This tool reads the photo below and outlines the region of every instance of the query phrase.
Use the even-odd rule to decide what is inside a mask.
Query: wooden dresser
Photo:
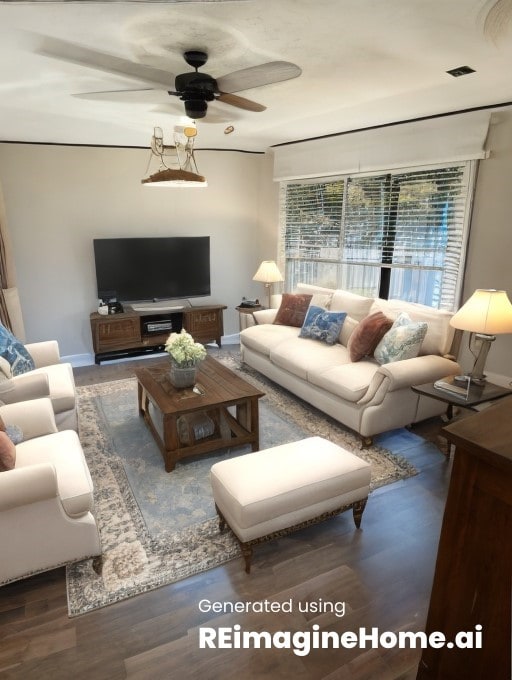
[[[483,411],[449,425],[443,430],[448,440],[456,446],[450,483],[443,521],[426,628],[426,632],[441,631],[451,643],[460,631],[471,631],[474,635],[477,625],[482,627],[482,649],[434,648],[424,649],[416,680],[479,680],[486,677],[495,680],[511,680],[511,597],[512,561],[512,397],[507,397]]]

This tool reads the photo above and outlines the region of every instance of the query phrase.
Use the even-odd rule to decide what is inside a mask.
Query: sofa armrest
[[[55,339],[47,341],[24,344],[27,350],[33,358],[36,368],[47,366],[60,363],[60,353],[58,343]]]
[[[372,379],[365,395],[358,401],[360,405],[370,403],[379,392],[381,402],[384,393],[385,393],[429,382],[433,382],[446,376],[460,374],[462,369],[456,362],[438,355],[424,355],[413,358],[381,365]]]
[[[426,355],[382,365],[378,370],[390,379],[390,384],[389,391],[393,391],[401,388],[435,381],[446,376],[460,374],[462,369],[456,362],[441,356],[435,355]]]
[[[8,404],[46,397],[50,395],[48,376],[44,374],[32,373],[30,374],[23,374],[0,382],[0,402]]]
[[[261,310],[253,312],[253,315],[255,319],[257,324],[271,324],[274,322],[278,309],[269,309]]]
[[[36,399],[27,402],[21,402],[0,406],[0,416],[6,425],[15,425],[22,429],[24,441],[25,440],[58,432],[51,400],[48,398]]]
[[[58,488],[56,472],[52,463],[39,463],[14,469],[0,473],[0,511],[8,510],[57,497],[58,493]]]

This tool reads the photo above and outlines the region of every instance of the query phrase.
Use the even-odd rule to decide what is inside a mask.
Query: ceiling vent
[[[475,70],[470,67],[466,65],[467,66],[463,66],[448,70],[447,73],[453,76],[454,77],[458,77],[470,74],[475,72]]]

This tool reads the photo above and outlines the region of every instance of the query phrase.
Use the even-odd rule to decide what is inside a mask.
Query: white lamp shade
[[[263,261],[260,265],[255,275],[254,275],[252,280],[265,283],[272,283],[284,280],[275,262],[276,261]]]
[[[450,324],[455,328],[476,333],[491,335],[506,333],[512,333],[512,306],[506,292],[502,290],[493,290],[477,289],[456,314],[451,318]]]

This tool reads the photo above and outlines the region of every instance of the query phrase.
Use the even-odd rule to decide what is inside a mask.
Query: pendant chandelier
[[[207,179],[198,173],[197,167],[194,155],[194,141],[198,131],[194,124],[184,126],[174,126],[174,145],[164,145],[163,132],[160,127],[155,127],[151,142],[151,153],[146,172],[149,173],[152,163],[156,160],[159,165],[158,170],[142,179],[141,183],[145,186],[185,188],[186,187],[207,187]]]

